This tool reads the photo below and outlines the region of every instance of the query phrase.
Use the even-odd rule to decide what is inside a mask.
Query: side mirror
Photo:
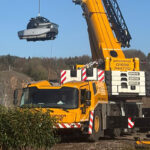
[[[13,104],[16,105],[17,105],[18,101],[18,90],[17,88],[14,92],[14,99]]]
[[[91,101],[87,100],[85,104],[87,105],[85,106],[91,106]]]
[[[86,93],[86,100],[89,100],[90,102],[91,98],[91,93],[92,92],[88,91]]]

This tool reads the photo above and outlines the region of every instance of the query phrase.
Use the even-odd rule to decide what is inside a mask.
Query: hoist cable
[[[38,16],[40,16],[40,0],[39,1],[39,11]]]

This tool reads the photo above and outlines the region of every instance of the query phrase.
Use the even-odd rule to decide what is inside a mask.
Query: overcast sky
[[[45,17],[51,21],[59,25],[59,34],[55,41],[35,42],[28,42],[24,40],[18,40],[17,32],[26,28],[26,26],[29,21],[31,17],[36,17],[38,13],[38,0],[0,0],[0,55],[9,55],[7,54],[23,57],[65,57],[87,55],[91,55],[88,38],[86,22],[82,16],[82,11],[80,6],[75,6],[72,0],[41,0],[41,16]],[[132,37],[131,48],[140,49],[147,55],[150,51],[150,0],[118,0],[120,7]]]

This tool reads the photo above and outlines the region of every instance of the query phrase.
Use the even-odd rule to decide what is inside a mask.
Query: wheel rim
[[[98,132],[99,130],[99,126],[100,122],[99,121],[99,117],[97,116],[95,116],[95,120],[94,121],[95,125],[94,126],[95,132]]]

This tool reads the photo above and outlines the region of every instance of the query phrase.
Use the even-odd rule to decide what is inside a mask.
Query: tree
[[[128,58],[135,58],[136,57],[143,61],[144,60],[146,60],[146,56],[141,50],[137,50],[131,49],[129,50],[125,50],[124,53],[127,59]]]
[[[150,53],[148,53],[147,59],[150,63]]]

